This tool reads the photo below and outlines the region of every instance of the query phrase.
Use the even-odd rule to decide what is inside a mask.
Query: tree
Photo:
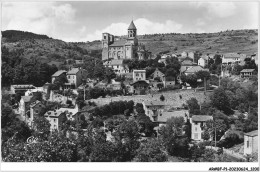
[[[186,76],[186,81],[192,88],[196,88],[198,83],[197,82],[197,76],[194,74],[190,74]]]
[[[205,77],[207,81],[208,80],[210,79],[210,73],[207,71],[199,70],[201,71],[199,71],[195,73],[197,77],[197,79],[205,80],[204,79]]]
[[[137,151],[137,155],[135,157],[133,161],[136,162],[165,162],[167,161],[167,157],[165,153],[162,151],[161,146],[158,140],[154,139],[150,140],[141,145]]]
[[[184,123],[184,118],[182,117],[172,117],[166,121],[166,125],[161,127],[160,128],[159,132],[160,136],[160,138],[162,141],[163,145],[166,149],[169,154],[172,155],[185,157],[188,155],[188,151],[189,145],[188,147],[189,139],[189,138],[185,136],[183,136],[182,131],[182,130]]]
[[[46,140],[48,138],[50,131],[50,126],[51,126],[48,120],[44,117],[36,117],[35,116],[33,125],[34,131],[33,135],[39,139],[40,140]]]
[[[134,120],[127,120],[129,121],[125,121],[118,126],[118,130],[113,134],[115,138],[116,142],[115,141],[116,147],[116,160],[119,161],[130,161],[135,157],[137,153],[137,149],[139,148],[140,144],[139,140],[140,136],[139,132],[139,128],[137,124]]]
[[[20,161],[27,162],[76,162],[77,160],[77,148],[75,143],[71,140],[59,134],[55,133],[49,137],[47,141],[29,144],[22,143],[18,144],[14,144],[12,140],[4,145],[2,156],[3,157],[3,161],[8,162],[22,162]]]
[[[162,94],[160,97],[161,102],[162,101],[166,100],[165,99],[165,98]]]
[[[145,133],[145,135],[149,137],[153,134],[154,130],[152,129],[154,129],[154,125],[152,121],[151,121],[149,117],[144,114],[139,114],[136,120],[137,120],[137,121],[140,126],[140,128],[139,132],[141,133]]]
[[[230,105],[228,99],[229,101],[227,94],[226,96],[225,90],[221,87],[216,89],[215,89],[211,97],[210,97],[212,105],[220,110],[224,110],[222,111],[227,112],[230,110]]]
[[[90,161],[93,162],[110,162],[114,161],[115,155],[115,149],[114,145],[110,142],[105,142],[103,143],[99,143],[94,145],[92,151],[90,155]]]
[[[4,142],[16,134],[18,140],[23,142],[24,141],[30,136],[31,136],[32,131],[30,129],[25,123],[18,118],[18,115],[15,114],[10,106],[4,106],[2,103],[1,108],[2,112],[1,119],[1,124],[2,138],[2,142]]]
[[[200,105],[198,104],[198,100],[196,98],[192,97],[192,98],[186,101],[187,105],[188,105],[189,111],[191,115],[199,115],[200,113]]]

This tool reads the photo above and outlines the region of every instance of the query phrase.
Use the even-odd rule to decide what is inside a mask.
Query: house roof
[[[60,74],[67,72],[64,70],[60,70],[56,72],[51,76],[56,77],[62,75]]]
[[[31,103],[30,107],[32,107],[32,108],[41,102],[38,100],[34,101],[36,102]]]
[[[31,102],[30,101],[33,96],[21,96],[21,99],[25,100],[23,101],[27,103],[27,102]]]
[[[118,46],[124,46],[126,42],[126,40],[117,40],[119,41],[115,41],[113,44],[109,45],[109,47]]]
[[[158,115],[158,120],[156,121],[165,123],[168,119],[169,119],[173,117],[181,117],[185,118],[189,115],[187,113],[185,116],[186,110],[185,112],[183,111],[174,111],[172,112],[162,112],[162,113]]]
[[[199,122],[208,121],[209,120],[213,120],[213,117],[208,115],[193,115],[192,117],[192,121]]]
[[[190,60],[183,60],[181,63],[182,66],[191,66],[195,64]]]
[[[164,102],[160,101],[146,101],[143,103],[147,106],[163,106],[166,104]]]
[[[165,74],[162,72],[157,68],[156,69],[151,75],[154,75],[156,71],[157,72],[158,72],[162,74],[163,75]]]
[[[132,20],[128,28],[128,30],[136,30],[136,26],[134,24],[133,20]]]
[[[11,87],[13,87],[15,89],[26,89],[29,88],[27,89],[32,88],[37,88],[35,86],[31,85],[11,85]]]
[[[251,137],[258,136],[258,130],[256,130],[246,133],[244,133],[244,135],[251,136]]]
[[[47,111],[44,115],[45,117],[49,117],[47,116],[52,117],[58,117],[64,112],[60,111],[56,110],[58,111]]]
[[[201,58],[205,60],[208,60],[209,58],[209,56],[207,55],[202,55]]]
[[[79,110],[76,108],[73,109],[69,108],[61,108],[56,111],[66,112],[67,110],[68,113],[72,113],[72,115],[75,115]]]
[[[138,80],[134,82],[129,85],[134,85],[138,83],[142,83],[148,85],[149,85],[149,81],[147,80]]]
[[[73,75],[78,73],[79,72],[79,68],[71,68],[73,69],[69,70],[67,74],[69,75]]]
[[[114,59],[110,61],[112,62],[109,64],[114,65],[123,65],[123,60],[118,59]]]
[[[243,69],[241,72],[241,73],[246,72],[252,72],[256,70],[254,69]]]
[[[202,70],[203,71],[208,71],[208,70],[203,68],[200,66],[194,66],[190,68],[185,71],[185,73],[195,73]]]

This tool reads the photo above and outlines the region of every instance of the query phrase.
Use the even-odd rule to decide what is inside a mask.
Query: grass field
[[[209,100],[209,95],[213,93],[211,92],[207,92],[205,96],[203,91],[196,92],[193,90],[175,90],[171,91],[163,92],[160,93],[143,95],[123,96],[113,97],[105,98],[91,99],[90,101],[96,102],[95,103],[100,106],[107,104],[113,101],[120,101],[120,100],[124,101],[128,101],[132,100],[136,103],[141,103],[144,101],[160,101],[160,96],[163,95],[164,95],[165,99],[164,101],[166,106],[169,107],[179,107],[188,100],[193,97],[194,97],[201,103],[205,101],[208,102]],[[180,96],[181,94],[182,98],[181,100]]]

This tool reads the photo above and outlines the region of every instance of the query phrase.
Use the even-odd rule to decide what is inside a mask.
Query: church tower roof
[[[128,28],[128,30],[136,30],[136,28],[133,22],[133,20],[132,20]]]

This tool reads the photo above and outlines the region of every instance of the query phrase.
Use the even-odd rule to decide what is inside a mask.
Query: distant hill
[[[76,44],[78,43],[68,43],[61,40],[54,39],[49,37],[45,35],[40,35],[29,32],[20,31],[12,30],[2,31],[2,46],[5,46],[9,51],[18,50],[23,50],[23,57],[29,59],[36,57],[38,59],[42,62],[51,64],[55,64],[58,66],[63,63],[67,59],[78,59],[87,58],[93,54],[101,58],[101,50],[88,51],[87,48],[81,47]],[[100,52],[99,54],[95,52]]]
[[[147,50],[151,51],[154,55],[164,51],[180,53],[184,51],[199,51],[203,53],[213,53],[220,52],[218,53],[238,52],[247,54],[251,54],[257,52],[258,42],[258,30],[228,30],[223,32],[211,33],[203,33],[199,34],[195,33],[181,34],[176,33],[160,34],[138,35],[139,42],[145,45]],[[41,35],[29,32],[12,30],[2,31],[2,46],[6,47],[10,50],[20,49],[24,50],[23,56],[26,58],[31,58],[36,57],[44,62],[58,64],[64,63],[65,59],[82,59],[82,57],[87,58],[91,56],[101,58],[102,45],[101,41],[83,42],[64,42],[64,41],[51,38],[45,35]],[[122,39],[126,36],[118,36]]]

